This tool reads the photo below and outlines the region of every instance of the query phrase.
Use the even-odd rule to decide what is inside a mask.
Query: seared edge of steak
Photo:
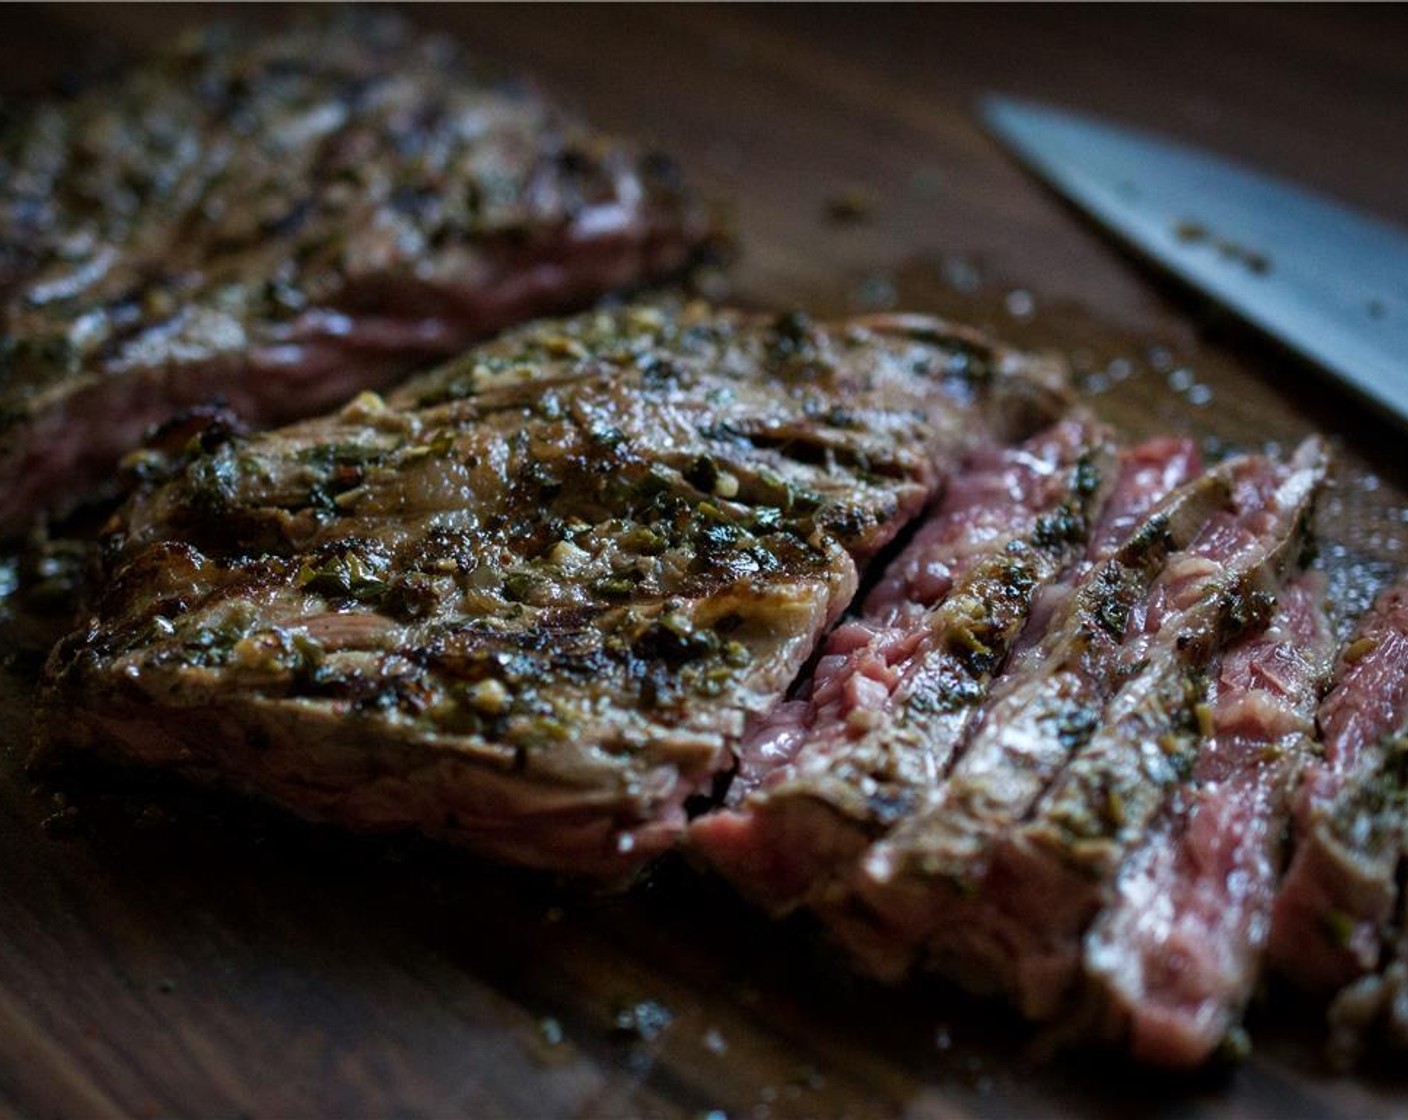
[[[1005,710],[1001,753],[965,757],[936,809],[915,819],[914,833],[897,832],[873,852],[861,890],[866,902],[913,938],[919,932],[925,961],[973,987],[1006,992],[1028,1017],[1047,1018],[1061,1009],[1078,974],[1081,936],[1107,898],[1122,860],[1193,762],[1206,667],[1239,630],[1265,623],[1270,590],[1300,551],[1305,520],[1326,466],[1323,446],[1310,442],[1285,466],[1257,457],[1231,461],[1218,469],[1231,493],[1232,508],[1214,513],[1130,603],[1100,655],[1089,622],[1063,632],[1086,672],[1074,672],[1067,654],[1056,677],[1021,710]],[[1013,723],[1053,696],[1061,702],[1035,721]]]
[[[184,408],[219,398],[251,422],[270,425],[313,414],[532,315],[569,308],[680,268],[707,230],[669,160],[588,131],[525,84],[483,71],[444,36],[417,35],[396,16],[343,13],[268,32],[218,27],[183,39],[112,80],[67,100],[51,98],[16,116],[0,139],[0,531],[14,532],[33,511],[71,501],[110,480],[113,467],[151,425]]]
[[[683,804],[725,767],[746,720],[770,710],[854,592],[861,563],[925,505],[951,463],[985,435],[984,410],[1002,415],[1004,399],[1063,401],[1045,365],[1030,380],[1000,347],[981,363],[966,341],[949,349],[938,321],[819,327],[796,315],[768,319],[667,302],[524,327],[381,399],[367,393],[328,418],[191,450],[169,480],[140,489],[115,520],[107,542],[108,579],[89,623],[54,652],[39,717],[40,745],[105,748],[253,788],[297,811],[365,827],[417,826],[510,860],[568,870],[627,874],[672,840],[684,822]],[[562,842],[562,821],[593,848]],[[437,772],[453,774],[437,802]],[[368,795],[369,784],[411,799]],[[193,715],[211,728],[195,737]]]
[[[1034,593],[1083,550],[1114,460],[1107,433],[1088,420],[1072,418],[1013,448],[984,447],[949,481],[943,500],[874,588],[860,614],[832,633],[803,699],[789,702],[751,731],[738,748],[739,770],[728,808],[700,818],[690,829],[691,848],[753,898],[777,913],[836,894],[855,856],[924,798],[943,772],[1028,615]]]
[[[1084,947],[1087,998],[1098,1010],[1100,1034],[1124,1039],[1137,1060],[1189,1068],[1207,1060],[1238,1021],[1259,975],[1288,829],[1291,790],[1304,765],[1314,756],[1314,716],[1322,685],[1330,673],[1335,647],[1322,604],[1324,581],[1316,572],[1296,577],[1281,591],[1268,628],[1239,640],[1226,653],[1208,702],[1209,739],[1200,746],[1190,782],[1176,790],[1165,815],[1150,831],[1120,873],[1116,896],[1091,928]]]
[[[1357,779],[1335,805],[1338,833],[1360,846],[1350,872],[1355,901],[1360,904],[1359,923],[1364,925],[1364,902],[1371,902],[1375,912],[1387,897],[1397,894],[1396,914],[1373,931],[1383,947],[1380,963],[1341,989],[1331,1002],[1327,1015],[1330,1032],[1328,1052],[1335,1064],[1348,1067],[1369,1047],[1408,1049],[1408,893],[1402,889],[1404,857],[1408,854],[1408,730],[1407,726],[1381,742],[1376,752],[1380,760],[1372,777]],[[1334,916],[1348,913],[1340,907],[1351,892],[1342,888]],[[1342,934],[1352,928],[1342,923]]]
[[[1274,907],[1269,950],[1271,961],[1292,983],[1324,996],[1379,967],[1384,928],[1391,918],[1397,888],[1398,826],[1392,814],[1396,786],[1387,737],[1408,725],[1408,585],[1386,589],[1360,623],[1340,657],[1336,682],[1318,712],[1324,753],[1308,767],[1296,797],[1294,854]]]

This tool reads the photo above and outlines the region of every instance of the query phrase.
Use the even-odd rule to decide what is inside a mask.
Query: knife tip
[[[1002,137],[1009,137],[1021,127],[1022,123],[1039,114],[1043,108],[1039,103],[1002,93],[990,92],[982,95],[977,99],[976,110],[978,118],[988,131]]]
[[[1004,93],[989,92],[980,95],[976,102],[976,111],[979,118],[986,124],[991,126],[997,123],[1015,107],[1017,101]]]

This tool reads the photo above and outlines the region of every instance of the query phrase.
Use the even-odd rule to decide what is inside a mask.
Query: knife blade
[[[1408,421],[1408,235],[1395,227],[1220,156],[1074,112],[996,95],[985,98],[979,107],[986,126],[1038,177],[1141,253],[1356,390],[1363,398]]]

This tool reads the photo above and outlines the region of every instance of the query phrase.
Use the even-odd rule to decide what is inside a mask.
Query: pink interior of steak
[[[1234,474],[1233,507],[1215,513],[1184,552],[1173,557],[1156,582],[1150,595],[1131,612],[1124,640],[1127,658],[1132,662],[1142,656],[1148,642],[1166,631],[1166,624],[1202,601],[1207,595],[1210,582],[1243,559],[1265,552],[1269,536],[1283,530],[1286,512],[1277,495],[1290,476],[1294,467],[1255,457]]]
[[[1183,726],[1193,715],[1186,691],[1206,667],[1217,666],[1224,620],[1220,598],[1242,599],[1237,626],[1260,626],[1252,598],[1279,585],[1284,564],[1294,563],[1300,551],[1300,524],[1321,475],[1310,447],[1285,464],[1253,459],[1235,473],[1234,509],[1215,514],[1185,552],[1173,556],[1142,607],[1132,612],[1122,651],[1134,674],[1104,709],[1101,728],[1077,753],[1038,808],[1036,818],[999,847],[998,861],[1011,862],[1013,876],[1051,883],[1048,895],[1061,901],[1035,910],[1017,910],[1011,941],[1020,948],[1014,963],[1019,1003],[1028,1014],[1045,1017],[1057,1010],[1076,977],[1082,934],[1110,897],[1113,879],[1124,859],[1170,799],[1185,795],[1188,787],[1166,755],[1187,750],[1200,760],[1207,745],[1195,737],[1180,747]],[[1231,710],[1221,710],[1230,731],[1238,726]],[[1242,670],[1234,663],[1224,676],[1235,682]],[[1254,589],[1243,586],[1250,575]]]
[[[1327,673],[1332,650],[1330,631],[1321,606],[1323,580],[1311,574],[1292,581],[1281,594],[1269,628],[1235,644],[1224,657],[1211,702],[1212,735],[1198,755],[1191,781],[1121,874],[1117,896],[1098,921],[1086,944],[1086,965],[1116,1031],[1128,1031],[1130,1049],[1139,1059],[1176,1067],[1202,1064],[1215,1050],[1249,998],[1266,938],[1287,818],[1289,784],[1307,758],[1319,685]]]
[[[767,790],[844,760],[856,737],[878,722],[876,734],[885,735],[885,708],[900,687],[909,685],[938,651],[928,649],[940,636],[929,633],[930,614],[976,558],[1002,550],[1031,531],[1038,517],[1061,500],[1063,483],[1080,446],[1091,438],[1077,423],[1067,421],[1016,448],[985,448],[951,481],[941,503],[873,588],[858,617],[834,631],[802,698],[783,704],[744,738],[738,778],[729,798],[734,809],[712,813],[695,824],[690,838],[706,858],[771,908],[784,908],[802,898],[834,865],[858,857],[865,834],[847,834],[824,806],[793,796],[782,813],[767,804]],[[1134,524],[1196,469],[1196,454],[1186,441],[1161,440],[1122,452],[1113,487],[1091,534],[1090,561],[1109,547],[1119,529]],[[933,787],[945,769],[947,753],[929,766],[921,785]],[[757,789],[764,801],[753,805],[746,796]]]
[[[1319,708],[1324,755],[1309,765],[1295,802],[1296,849],[1275,902],[1269,953],[1280,969],[1302,987],[1326,994],[1378,966],[1383,926],[1392,912],[1396,889],[1397,843],[1384,843],[1382,823],[1361,812],[1355,803],[1374,781],[1383,760],[1382,740],[1408,723],[1408,587],[1399,585],[1382,593],[1342,653],[1336,684]]]
[[[942,502],[870,591],[861,609],[862,634],[909,631],[914,640],[921,634],[909,623],[940,602],[975,559],[983,557],[995,546],[1031,533],[1039,515],[1056,506],[1062,495],[1059,474],[1071,468],[1090,432],[1088,423],[1070,419],[1013,448],[990,446],[978,450],[945,489]],[[841,665],[833,664],[829,674],[819,666],[813,688],[817,708],[824,708]],[[856,646],[856,641],[839,631],[832,639],[841,654]]]
[[[1101,559],[1110,555],[1138,526],[1159,502],[1195,476],[1202,467],[1194,440],[1184,437],[1165,436],[1153,439],[1122,451],[1120,472],[1108,503],[1092,534],[1087,554],[1093,559]]]
[[[1301,812],[1329,804],[1345,776],[1355,773],[1377,742],[1408,720],[1408,587],[1400,585],[1383,592],[1348,647],[1337,683],[1318,713],[1324,744],[1323,762],[1310,770],[1304,787],[1306,799]]]

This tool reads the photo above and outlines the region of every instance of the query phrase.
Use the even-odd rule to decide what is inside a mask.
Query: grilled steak
[[[0,137],[0,535],[15,532],[32,512],[61,504],[104,482],[147,427],[188,406],[220,397],[251,423],[274,423],[314,414],[512,323],[677,269],[703,231],[668,162],[588,132],[525,87],[474,68],[445,39],[415,36],[396,18],[346,13],[275,34],[218,29],[188,38],[119,78],[71,98],[15,107]]]
[[[1082,549],[1113,459],[1107,435],[1086,421],[1068,420],[1014,448],[984,447],[948,486],[943,502],[869,595],[859,616],[832,633],[805,699],[785,704],[747,737],[740,749],[737,808],[702,817],[691,830],[694,848],[739,886],[776,913],[835,895],[845,871],[870,842],[923,801],[942,774],[1028,614],[1034,593]]]
[[[1124,1037],[1136,1058],[1168,1066],[1192,1066],[1205,1062],[1236,1023],[1250,995],[1266,943],[1272,899],[1280,872],[1292,783],[1311,756],[1319,686],[1328,675],[1334,648],[1321,604],[1324,582],[1312,574],[1297,578],[1282,592],[1268,629],[1241,639],[1225,655],[1204,718],[1211,736],[1199,748],[1190,783],[1177,791],[1164,818],[1156,824],[1121,872],[1116,897],[1094,926],[1085,944],[1086,971],[1105,1035]]]
[[[1047,422],[1063,401],[1058,371],[926,318],[880,317],[826,329],[793,314],[772,320],[675,305],[637,306],[519,330],[381,399],[368,393],[328,418],[201,449],[166,482],[133,495],[108,538],[109,579],[90,624],[55,649],[39,718],[41,744],[105,749],[259,792],[306,815],[372,828],[418,827],[518,863],[611,876],[628,873],[673,840],[684,821],[684,802],[726,767],[746,720],[772,709],[857,586],[858,567],[926,504],[949,465],[976,441],[1026,434],[998,430],[1015,416]]]
[[[1058,615],[1031,672],[1017,676],[989,708],[982,725],[932,807],[905,822],[867,856],[860,886],[866,902],[896,931],[898,944],[915,946],[932,965],[979,989],[1005,991],[1029,1017],[1047,1017],[1060,1009],[1078,973],[1081,935],[1110,896],[1117,871],[1195,758],[1206,673],[1221,647],[1242,628],[1265,623],[1271,588],[1300,550],[1302,524],[1325,469],[1323,449],[1311,442],[1285,465],[1254,457],[1227,463],[1171,501],[1188,506],[1199,489],[1224,489],[1231,507],[1214,514],[1163,564],[1156,557],[1180,537],[1167,517],[1139,530]]]
[[[1269,950],[1273,963],[1299,986],[1325,996],[1379,966],[1383,929],[1391,918],[1396,890],[1400,827],[1395,802],[1394,753],[1388,749],[1387,737],[1408,725],[1408,587],[1399,585],[1382,594],[1341,655],[1337,682],[1319,710],[1324,756],[1309,767],[1296,799],[1296,851],[1275,904]]]

